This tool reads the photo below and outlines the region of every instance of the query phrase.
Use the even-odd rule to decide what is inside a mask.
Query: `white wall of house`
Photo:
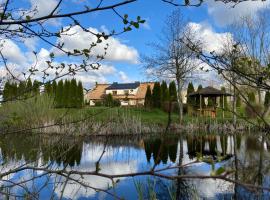
[[[136,95],[138,91],[138,89],[139,87],[135,89],[123,89],[119,90],[121,89],[115,90],[108,90],[107,88],[106,93],[106,94],[110,94],[114,95],[116,94],[112,94],[115,93],[112,91],[116,91],[117,94],[115,95],[125,95],[127,91],[128,93],[128,94],[132,95]]]

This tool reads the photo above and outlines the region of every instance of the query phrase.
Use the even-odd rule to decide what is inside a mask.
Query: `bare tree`
[[[162,36],[159,42],[150,44],[151,47],[153,48],[154,54],[148,56],[144,56],[143,60],[144,60],[146,69],[150,72],[150,75],[160,78],[171,79],[175,80],[177,85],[178,93],[179,117],[180,124],[182,122],[183,116],[183,98],[182,94],[186,81],[191,77],[194,70],[198,67],[195,56],[196,54],[180,41],[182,40],[187,41],[188,37],[190,41],[191,39],[198,48],[200,43],[201,42],[195,40],[195,36],[192,29],[188,24],[179,10],[175,10],[168,17],[165,23],[164,28],[162,32]]]

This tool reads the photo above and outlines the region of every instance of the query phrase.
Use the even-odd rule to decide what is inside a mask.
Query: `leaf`
[[[127,13],[126,15],[125,13],[124,18],[127,19],[128,17]]]
[[[123,23],[126,24],[128,24],[128,20],[127,19],[123,19]]]
[[[133,29],[130,27],[125,27],[124,30],[125,32],[130,31]]]
[[[26,17],[26,20],[31,20],[31,18],[28,14]]]
[[[134,21],[133,25],[135,28],[139,28],[139,23],[135,22]]]
[[[216,175],[220,175],[225,172],[225,169],[223,167],[219,167],[216,171],[215,173]]]

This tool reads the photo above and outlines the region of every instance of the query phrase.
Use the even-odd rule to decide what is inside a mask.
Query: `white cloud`
[[[39,17],[49,15],[57,5],[58,4],[58,0],[30,0],[31,6],[31,10],[36,10],[35,17]],[[48,19],[48,23],[55,26],[59,25],[59,20],[54,19],[50,19],[49,21]]]
[[[57,0],[30,0],[30,1],[32,8],[32,9],[36,9],[38,13],[37,15],[40,16],[44,16],[50,14],[56,6],[58,2]]]
[[[126,74],[125,72],[121,71],[119,71],[119,74],[118,72],[120,80],[123,82],[131,82],[129,78]]]
[[[24,64],[26,62],[26,58],[21,50],[13,41],[8,39],[5,39],[0,41],[1,50],[3,55],[7,60],[9,62],[11,62],[19,64]]]
[[[207,24],[194,23],[192,22],[187,25],[190,26],[191,26],[195,33],[195,37],[196,37],[202,41],[203,45],[205,51],[210,52],[212,51],[219,52],[223,49],[224,44],[228,42],[226,41],[230,41],[234,40],[231,38],[233,38],[232,34],[228,32],[220,33],[215,32],[212,28],[212,27]]]
[[[103,55],[104,53],[104,49],[107,43],[109,44],[109,47],[107,51],[107,55],[105,57],[106,60],[113,61],[123,61],[131,63],[138,63],[139,57],[139,55],[136,49],[120,42],[117,38],[111,37],[107,40],[105,40],[92,49],[92,55],[94,56],[99,55]],[[74,26],[76,27],[73,27],[64,34],[62,34],[60,39],[59,40],[60,42],[64,42],[64,50],[68,50],[73,52],[74,49],[77,49],[81,50],[87,48],[89,48],[92,42],[96,42],[96,37],[92,34],[84,31],[78,26]],[[89,27],[88,30],[97,33],[98,31],[97,29]],[[58,50],[54,50],[56,53],[56,55],[62,55],[62,53]],[[104,26],[102,29],[104,30]]]
[[[213,0],[209,0],[207,1],[208,9],[208,14],[213,17],[213,18],[217,25],[222,26],[230,25],[231,24],[235,21],[240,19],[242,17],[250,15],[255,16],[261,11],[269,7],[270,3],[270,1],[263,1],[265,2],[259,1],[250,1],[242,2],[234,7],[231,7],[235,4],[225,4],[221,2]]]

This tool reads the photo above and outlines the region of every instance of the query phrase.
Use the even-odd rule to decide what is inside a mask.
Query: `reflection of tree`
[[[190,159],[192,159],[196,157],[199,152],[202,156],[208,155],[215,156],[217,155],[217,139],[215,135],[213,136],[195,136],[189,135],[188,137],[187,135],[187,140],[188,154]],[[209,149],[206,149],[206,143],[210,144],[209,145]]]
[[[177,149],[177,138],[173,137],[168,137],[170,138],[165,138],[164,137],[163,142],[159,139],[145,139],[144,141],[144,145],[146,157],[147,161],[150,162],[151,158],[152,155],[153,157],[154,161],[156,164],[160,164],[160,159],[164,165],[165,164],[168,162],[168,158],[170,158],[171,161],[174,162],[176,161]]]
[[[221,135],[220,138],[220,142],[222,151],[222,155],[226,155],[227,151],[228,141],[228,136],[226,135]]]
[[[38,136],[34,136],[16,135],[16,137],[10,138],[10,136],[2,137],[0,140],[0,146],[2,154],[2,157],[5,162],[12,160],[18,161],[24,158],[25,162],[35,162],[40,158],[38,157],[42,158],[43,162],[46,163],[51,162],[49,161],[55,162],[59,165],[61,164],[73,166],[80,163],[81,158],[82,146],[82,142],[66,140],[61,140],[61,142],[55,142],[58,138],[50,138],[42,139]]]

